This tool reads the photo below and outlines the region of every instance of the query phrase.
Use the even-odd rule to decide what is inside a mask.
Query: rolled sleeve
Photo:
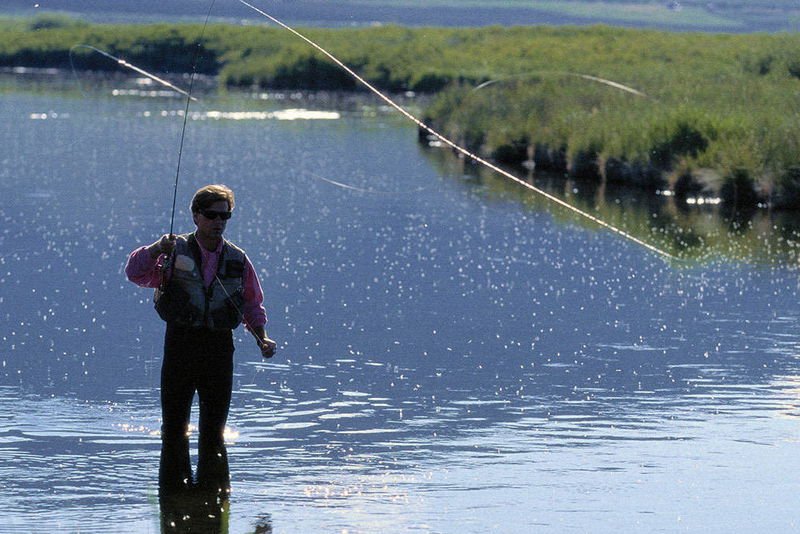
[[[125,271],[128,280],[142,287],[154,288],[159,286],[160,280],[160,270],[164,255],[154,259],[150,254],[146,246],[142,246],[131,253],[126,264]]]
[[[267,321],[266,311],[263,305],[264,295],[258,277],[252,264],[249,259],[245,256],[245,270],[243,280],[243,296],[244,302],[243,309],[244,321],[247,326],[255,327],[264,326]]]

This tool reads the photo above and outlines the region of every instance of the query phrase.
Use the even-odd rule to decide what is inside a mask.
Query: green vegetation
[[[17,17],[4,16],[0,16],[0,33],[24,30],[27,29],[27,24],[29,24],[29,21],[21,19]]]
[[[308,29],[303,32],[330,50],[375,85],[389,91],[416,91],[436,94],[426,116],[436,128],[475,151],[510,165],[532,159],[538,167],[567,173],[584,180],[633,183],[654,189],[679,184],[682,191],[721,195],[732,202],[745,203],[774,199],[777,206],[798,206],[800,146],[800,36],[794,34],[748,35],[671,33],[603,27],[491,27],[476,29],[386,27],[340,30]],[[225,86],[295,89],[361,90],[353,80],[319,54],[284,30],[268,27],[212,25],[206,29],[197,66],[198,72],[218,75]],[[30,25],[0,34],[0,66],[69,67],[69,48],[78,43],[92,45],[149,70],[178,73],[190,71],[201,30],[201,25],[89,26],[63,20],[34,32]],[[119,65],[82,47],[74,50],[76,68],[117,69]],[[614,81],[646,94],[642,97],[597,79]]]
[[[800,38],[793,35],[716,35],[672,34],[603,28],[563,29],[508,29],[518,37],[516,50],[505,49],[505,66],[520,61],[511,69],[529,74],[497,74],[498,82],[478,89],[464,85],[452,87],[439,94],[427,114],[441,130],[463,142],[472,149],[510,163],[521,159],[533,159],[538,167],[560,172],[568,170],[578,178],[632,183],[660,189],[686,175],[699,183],[694,185],[718,197],[735,183],[735,193],[722,198],[744,204],[767,200],[779,194],[780,183],[795,180],[788,169],[800,161],[800,80],[797,75],[800,52]],[[585,73],[633,86],[648,96],[643,97],[566,73]],[[798,202],[785,199],[776,203],[787,207]],[[533,38],[523,39],[520,33],[527,31]]]
[[[27,18],[8,16],[0,16],[0,31],[5,32],[34,31],[59,28],[80,27],[88,27],[89,23],[81,19],[55,12],[44,12],[34,17]]]

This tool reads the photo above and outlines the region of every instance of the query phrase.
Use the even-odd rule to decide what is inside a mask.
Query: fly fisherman
[[[196,232],[175,236],[165,235],[153,244],[135,249],[127,260],[126,273],[129,280],[142,287],[156,288],[156,311],[167,322],[161,375],[162,443],[159,476],[160,492],[166,495],[192,486],[188,431],[191,407],[195,391],[199,400],[199,432],[196,483],[200,488],[223,493],[229,492],[230,480],[223,435],[231,399],[234,349],[232,331],[242,322],[254,336],[263,356],[270,359],[275,353],[276,343],[267,336],[265,329],[266,317],[261,286],[251,262],[243,251],[222,237],[234,207],[234,192],[224,185],[209,185],[198,190],[190,205]]]

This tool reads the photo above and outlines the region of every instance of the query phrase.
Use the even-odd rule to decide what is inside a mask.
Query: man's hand
[[[264,358],[271,358],[275,354],[277,347],[277,343],[265,335],[262,339],[258,339],[256,340]]]
[[[165,234],[156,242],[149,246],[149,252],[152,258],[156,258],[162,254],[169,255],[175,249],[176,239],[174,235]]]

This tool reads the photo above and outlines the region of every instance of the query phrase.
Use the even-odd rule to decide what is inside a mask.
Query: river
[[[203,528],[210,532],[454,533],[603,532],[794,532],[799,528],[797,459],[800,449],[800,365],[797,358],[798,284],[794,218],[765,213],[725,218],[706,205],[679,210],[667,199],[611,192],[563,181],[554,187],[576,202],[661,243],[685,243],[686,261],[669,261],[482,172],[473,172],[447,152],[418,145],[414,126],[371,101],[326,95],[206,93],[190,110],[178,197],[176,231],[192,231],[187,205],[194,190],[208,183],[225,183],[237,191],[237,206],[226,235],[247,250],[265,286],[270,335],[279,342],[279,354],[268,362],[238,329],[234,392],[227,436],[233,490],[227,507]],[[30,77],[7,73],[0,78],[0,392],[4,408],[0,418],[0,532],[162,532],[157,482],[160,415],[158,394],[163,325],[152,310],[151,293],[126,281],[123,271],[128,252],[168,231],[183,101],[129,78],[81,85],[56,73]]]

